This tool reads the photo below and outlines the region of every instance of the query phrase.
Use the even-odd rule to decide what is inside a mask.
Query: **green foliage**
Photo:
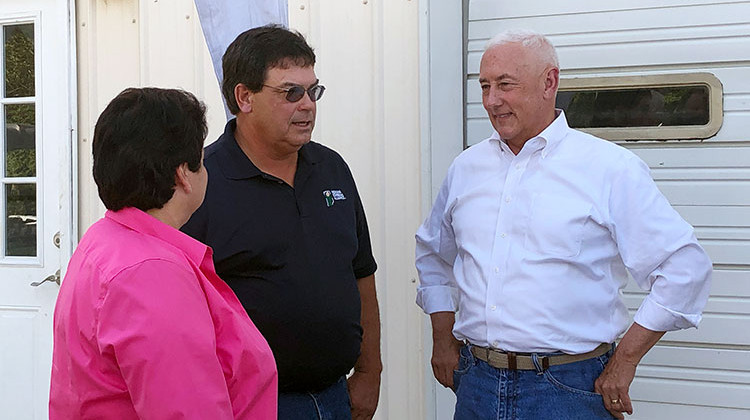
[[[5,36],[5,97],[25,97],[34,96],[35,88],[34,57],[33,24],[25,24],[23,25],[13,25],[5,26],[4,30]]]
[[[6,105],[6,124],[15,124],[31,126],[35,125],[35,104],[14,104],[12,105]]]
[[[582,92],[571,92],[567,94],[572,94],[572,98],[566,112],[566,116],[571,127],[589,127],[591,123],[591,117],[594,113],[594,105],[596,97],[596,92],[580,91]]]
[[[35,176],[35,169],[36,165],[35,158],[35,149],[20,149],[11,151],[7,154],[6,165],[6,177],[31,177]]]

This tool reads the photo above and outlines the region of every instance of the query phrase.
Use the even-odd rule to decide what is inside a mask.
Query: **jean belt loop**
[[[543,368],[541,363],[540,362],[539,357],[537,353],[532,353],[531,355],[532,361],[536,370],[538,374],[540,374],[544,372],[544,368]]]
[[[467,355],[469,361],[472,366],[476,364],[476,359],[473,353],[473,352],[472,348],[475,347],[470,342],[466,341],[465,344],[467,352],[466,351]]]

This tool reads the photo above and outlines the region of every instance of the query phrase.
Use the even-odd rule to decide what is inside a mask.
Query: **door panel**
[[[70,206],[72,185],[71,179],[72,122],[71,113],[70,36],[68,2],[51,0],[3,0],[0,7],[0,117],[5,129],[0,131],[0,379],[0,417],[11,419],[47,419],[52,343],[52,323],[54,304],[57,295],[60,269],[69,252],[69,245],[60,250],[61,237],[70,238],[72,222]]]

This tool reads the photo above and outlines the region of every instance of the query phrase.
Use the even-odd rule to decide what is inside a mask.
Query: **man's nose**
[[[297,106],[298,110],[310,110],[315,108],[315,103],[311,98],[308,92],[305,92],[305,93],[301,99],[297,102]]]

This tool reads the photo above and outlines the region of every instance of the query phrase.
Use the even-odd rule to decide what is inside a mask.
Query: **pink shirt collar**
[[[188,258],[197,266],[200,266],[206,257],[212,257],[212,250],[206,245],[198,241],[184,233],[160,221],[142,210],[132,207],[127,207],[117,211],[107,210],[105,217],[128,228],[146,235],[152,236],[169,244],[183,251]]]

